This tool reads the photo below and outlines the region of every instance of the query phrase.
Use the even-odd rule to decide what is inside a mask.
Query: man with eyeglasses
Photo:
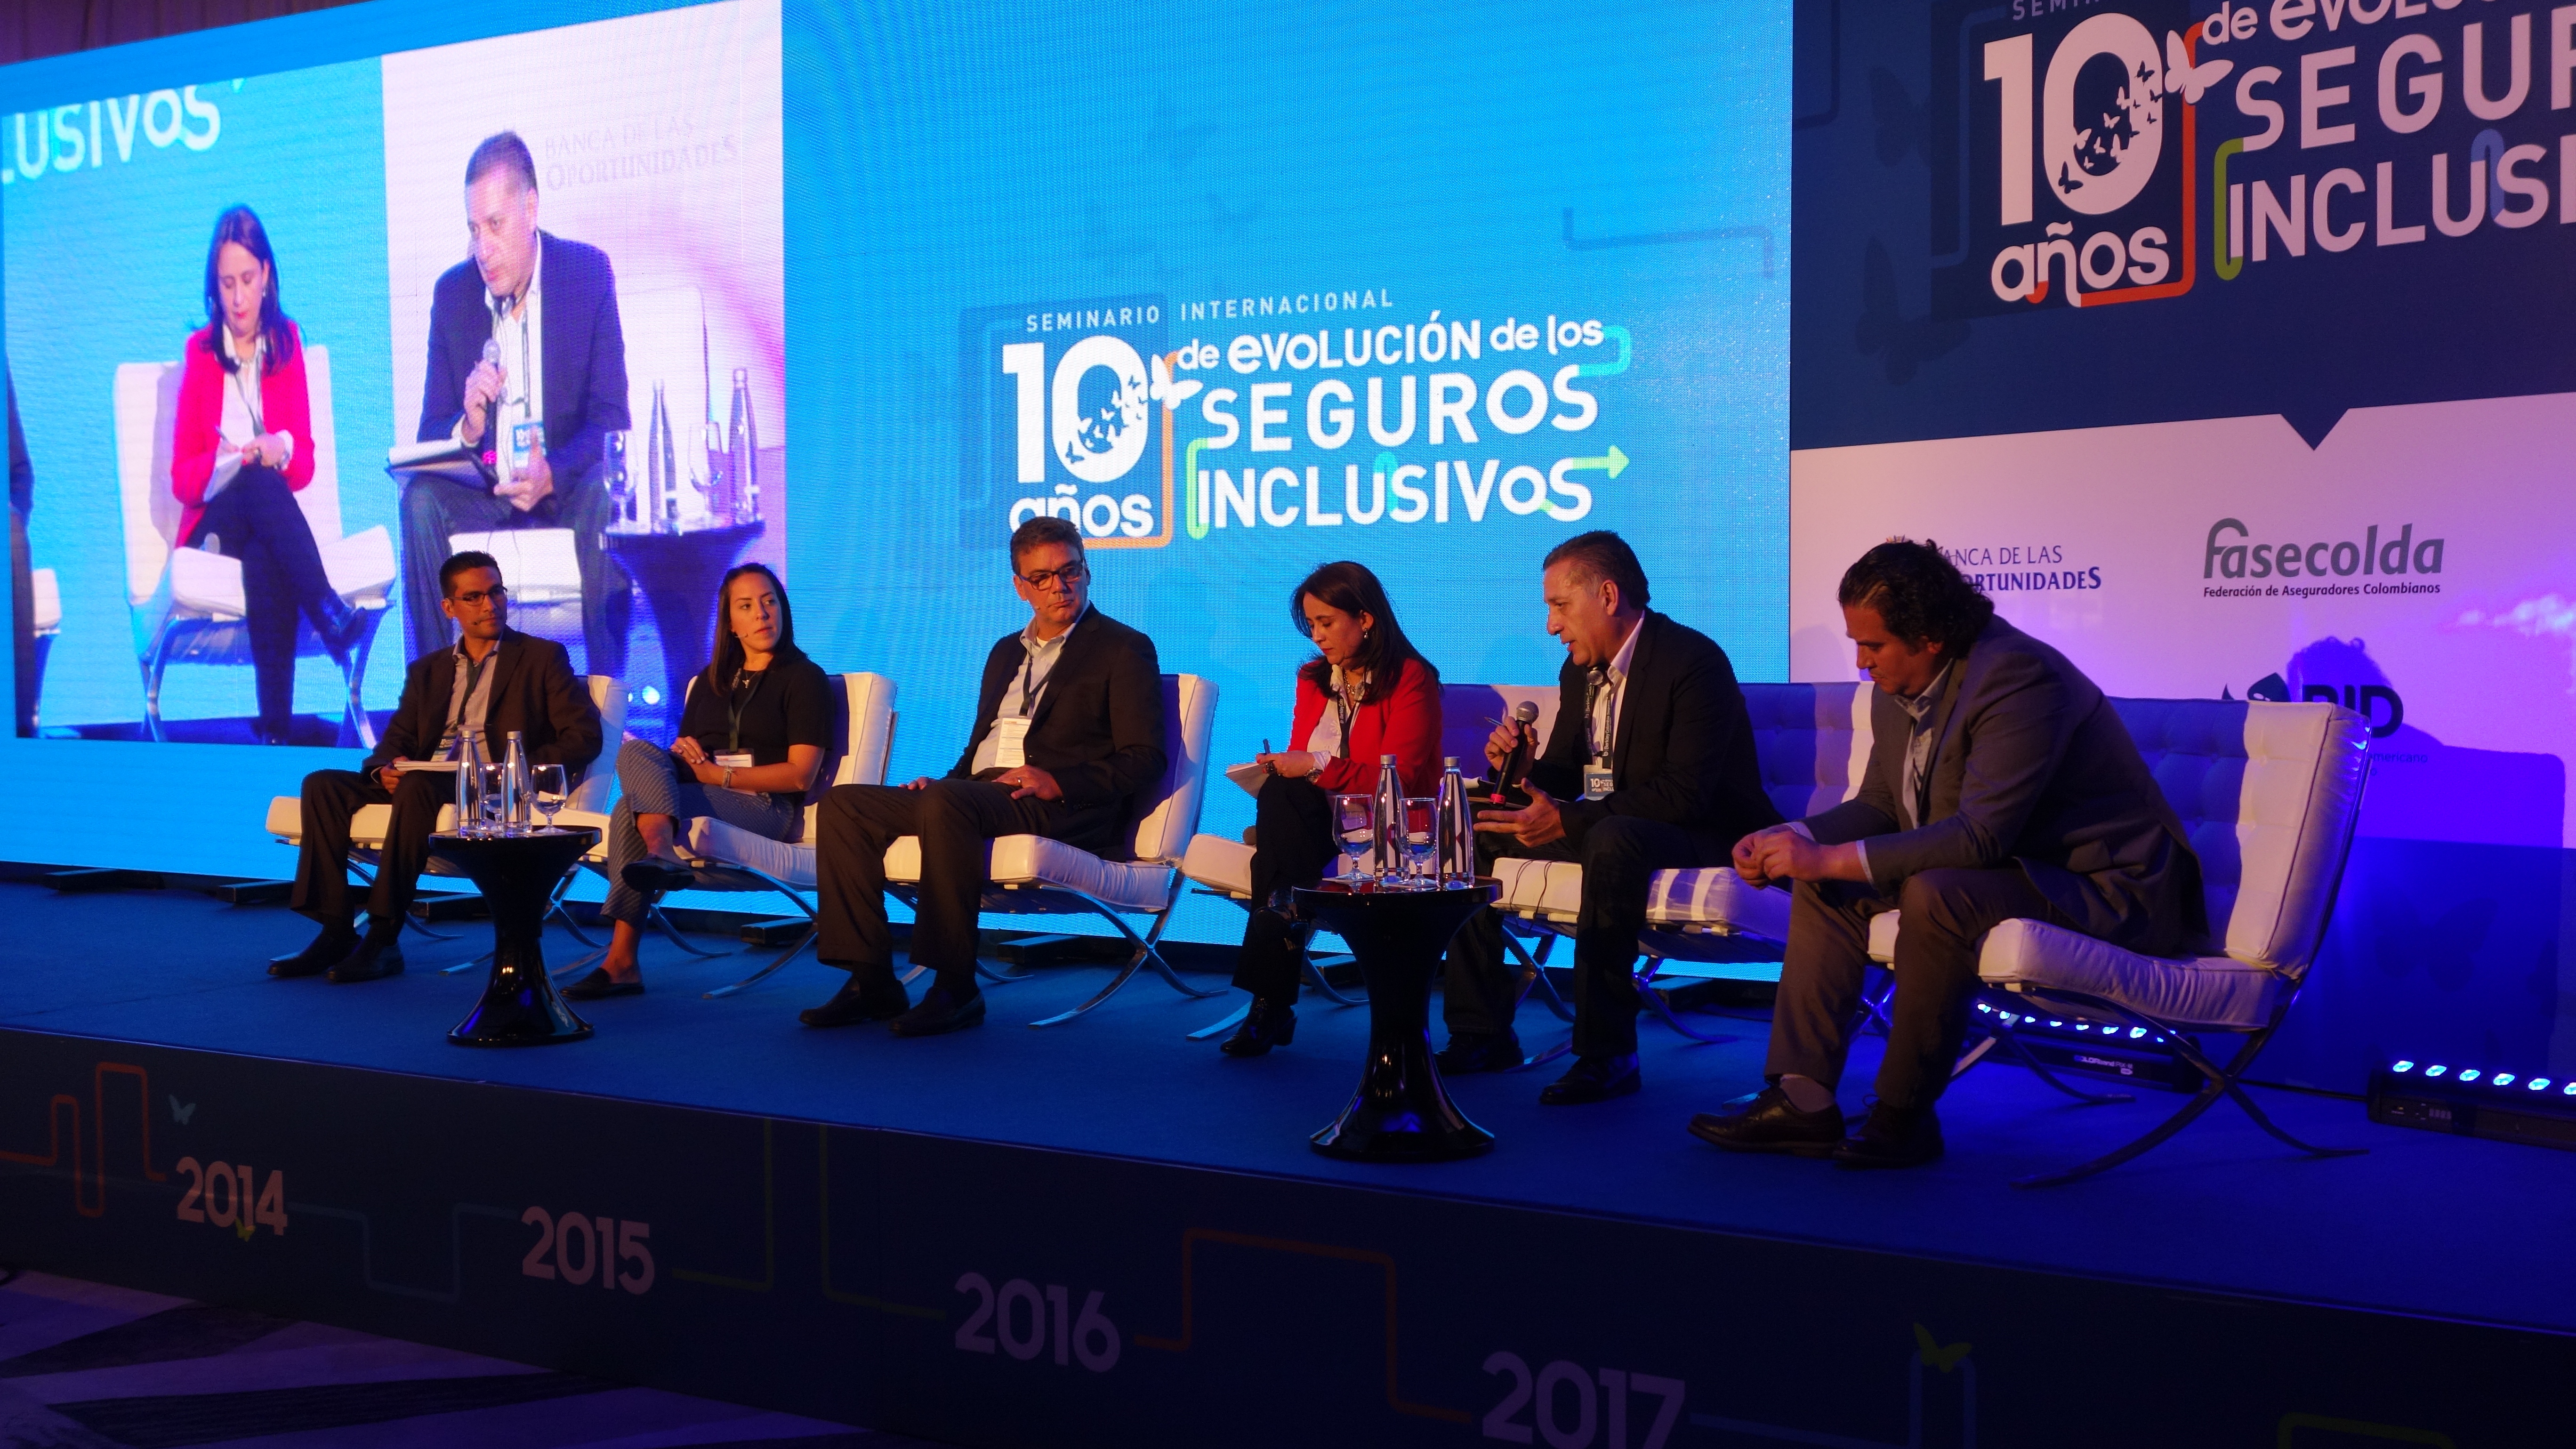
[[[986,1012],[975,978],[978,915],[992,838],[1020,834],[1041,835],[1097,854],[1114,851],[1131,823],[1138,795],[1161,777],[1166,766],[1160,666],[1150,638],[1090,607],[1082,536],[1069,520],[1041,516],[1019,526],[1009,543],[1015,590],[1032,611],[1028,625],[996,642],[985,665],[972,736],[946,777],[917,779],[901,787],[846,785],[831,790],[819,809],[819,958],[850,973],[837,995],[799,1017],[815,1028],[887,1020],[897,1036],[928,1036],[980,1025]],[[886,849],[906,834],[920,839],[921,872],[909,958],[935,971],[935,981],[917,1007],[896,977],[884,904]]]
[[[480,732],[494,754],[511,731],[519,732],[531,765],[558,763],[575,783],[602,748],[602,724],[585,683],[572,673],[564,645],[515,632],[507,626],[507,591],[494,558],[471,550],[448,557],[439,570],[442,612],[458,624],[461,639],[411,662],[399,701],[377,745],[357,771],[321,770],[304,778],[301,805],[302,844],[291,906],[321,925],[320,934],[302,952],[273,959],[268,974],[283,978],[323,975],[335,985],[380,979],[403,971],[398,939],[441,809],[456,799],[455,762],[464,733]],[[367,805],[391,806],[375,879],[365,898],[367,929],[358,933],[347,868],[354,816]]]

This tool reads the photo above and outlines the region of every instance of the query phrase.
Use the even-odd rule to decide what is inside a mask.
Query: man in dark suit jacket
[[[454,532],[556,526],[571,530],[581,579],[587,669],[594,674],[624,674],[630,586],[601,536],[614,517],[602,462],[608,435],[630,428],[625,352],[612,267],[601,250],[540,231],[534,163],[520,137],[506,131],[479,144],[467,167],[466,198],[474,255],[444,272],[435,285],[418,440],[456,439],[478,453],[501,454],[522,422],[540,422],[543,434],[508,479],[484,488],[424,474],[407,483],[402,502],[405,601],[415,658],[446,648],[449,635],[435,578]],[[487,342],[499,346],[498,362],[483,359]]]
[[[399,702],[382,738],[358,771],[322,770],[306,776],[302,791],[302,840],[292,905],[323,928],[305,951],[271,961],[269,974],[285,978],[326,973],[335,984],[376,979],[402,971],[398,939],[441,807],[456,799],[453,771],[397,771],[398,761],[452,759],[459,728],[480,729],[496,755],[512,730],[520,733],[530,764],[563,764],[570,785],[600,753],[603,727],[584,681],[572,674],[564,646],[507,629],[506,588],[492,556],[472,551],[447,559],[439,572],[445,614],[462,626],[460,641],[411,662]],[[366,897],[368,926],[363,938],[356,932],[347,863],[354,815],[371,803],[392,806],[375,881]]]
[[[1735,850],[1736,865],[1750,883],[1794,882],[1794,905],[1765,1071],[1774,1085],[1693,1120],[1693,1132],[1726,1148],[1827,1155],[1851,1166],[1908,1166],[1938,1158],[1943,1147],[1933,1109],[1961,1048],[1983,935],[2004,919],[2034,918],[2155,956],[2194,951],[2208,931],[2199,865],[2181,825],[2104,694],[2056,650],[1995,617],[1992,604],[1931,544],[1894,541],[1872,549],[1844,575],[1839,595],[1859,663],[1874,678],[1872,755],[1857,796],[1821,814],[1748,837]],[[1870,1117],[1848,1141],[1834,1096],[1858,1010],[1872,916],[1900,909],[1890,1033]]]
[[[1549,630],[1565,643],[1557,719],[1545,751],[1528,772],[1528,808],[1479,812],[1480,863],[1499,855],[1578,861],[1584,868],[1575,947],[1577,1012],[1572,1069],[1540,1094],[1547,1105],[1586,1103],[1637,1091],[1635,962],[1654,872],[1724,863],[1733,840],[1781,818],[1761,787],[1747,707],[1724,650],[1708,637],[1648,608],[1648,584],[1634,553],[1614,532],[1596,531],[1567,540],[1546,555],[1544,578]],[[1488,910],[1470,920],[1449,947],[1444,1003],[1451,1041],[1439,1059],[1446,1072],[1502,1070],[1522,1061],[1513,1023],[1519,979],[1503,958],[1501,920]],[[1499,765],[1512,749],[1515,727],[1506,724],[1487,743],[1488,758]]]
[[[1116,852],[1133,822],[1137,797],[1162,777],[1167,763],[1160,670],[1152,640],[1090,607],[1082,537],[1070,521],[1042,516],[1021,525],[1010,541],[1016,591],[1033,608],[1031,624],[994,644],[983,672],[974,733],[948,775],[895,787],[844,784],[831,790],[818,811],[819,960],[848,970],[851,978],[830,1001],[800,1014],[805,1024],[821,1027],[887,1019],[898,1036],[929,1035],[981,1024],[986,1007],[974,980],[978,917],[992,838],[1016,834],[1042,835],[1100,855]],[[909,957],[937,974],[918,1008],[893,973],[892,946],[883,905],[885,850],[905,834],[920,838],[921,872]]]

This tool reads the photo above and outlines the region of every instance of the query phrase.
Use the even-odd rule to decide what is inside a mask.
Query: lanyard
[[[737,752],[740,748],[740,723],[747,706],[756,695],[767,671],[746,671],[738,669],[733,691],[729,691],[727,706],[729,717],[728,752]],[[749,674],[752,686],[747,693],[740,690],[741,681],[745,673]]]
[[[1618,689],[1610,685],[1606,668],[1588,672],[1585,714],[1587,737],[1591,756],[1596,760],[1608,760],[1615,745],[1620,697]],[[1609,701],[1609,717],[1606,724],[1598,719],[1595,709],[1606,689]]]
[[[484,670],[497,655],[497,646],[481,660],[476,660],[468,653],[465,660],[466,672],[463,692],[457,699],[450,725],[451,734],[461,739],[465,731],[465,722],[477,687]]]
[[[1053,664],[1051,664],[1048,681],[1037,681],[1033,692],[1034,665],[1037,655],[1037,647],[1024,647],[1024,670],[1020,687],[1021,697],[1019,708],[1020,717],[1025,719],[1031,716],[1036,701],[1035,697],[1036,691],[1042,691],[1052,678]]]

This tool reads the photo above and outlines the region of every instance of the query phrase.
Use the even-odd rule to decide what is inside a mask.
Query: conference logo
[[[1935,93],[1965,91],[1964,155],[1957,159],[1966,246],[1956,262],[1934,274],[1937,305],[1951,315],[1997,314],[2054,302],[2078,308],[2173,297],[2190,289],[2194,273],[2191,203],[2198,106],[2206,89],[2232,69],[2231,61],[2196,62],[2200,36],[2181,0],[2116,9],[2043,0],[2013,0],[1951,18],[1963,26],[1958,52],[1972,67],[1965,87],[1934,86]]]
[[[2441,594],[2447,546],[2444,536],[2423,536],[2411,520],[2393,528],[2374,522],[2356,535],[2345,529],[2341,538],[2294,530],[2257,532],[2240,518],[2222,517],[2209,526],[2205,540],[2202,577],[2204,597],[2308,599],[2345,596],[2387,598]]]
[[[2543,0],[2281,0],[2227,4],[2196,18],[2182,0],[2131,0],[2116,7],[2073,0],[1947,0],[1935,9],[1932,98],[1922,112],[1882,111],[1881,155],[1919,135],[1933,168],[1934,308],[1942,316],[2004,315],[2054,304],[2082,308],[2182,296],[2205,274],[2225,284],[2327,265],[2443,263],[2447,242],[2576,220],[2576,144],[2562,115],[2576,100],[2576,8]]]
[[[1593,514],[1597,489],[1623,475],[1632,460],[1618,445],[1585,438],[1603,418],[1601,383],[1629,371],[1635,346],[1627,327],[1574,312],[1463,316],[1398,308],[1384,288],[1369,286],[1189,300],[1134,296],[968,311],[961,324],[963,542],[987,548],[1027,519],[1046,515],[1074,521],[1094,548],[1155,548],[1276,528],[1479,525],[1523,517],[1570,525]]]
[[[0,156],[0,185],[39,181],[49,175],[105,167],[111,160],[120,165],[176,145],[186,152],[205,152],[217,143],[223,122],[218,106],[191,85],[12,114],[5,123],[10,145]]]

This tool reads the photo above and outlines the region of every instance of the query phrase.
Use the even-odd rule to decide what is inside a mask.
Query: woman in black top
[[[669,750],[631,738],[621,748],[617,764],[622,793],[610,829],[608,874],[613,885],[600,913],[615,924],[601,966],[562,993],[578,1001],[643,992],[637,953],[645,912],[662,891],[688,887],[695,874],[679,846],[683,820],[707,816],[778,841],[794,840],[801,832],[805,798],[826,752],[832,718],[829,678],[794,645],[787,595],[775,575],[762,564],[746,564],[728,571],[719,590],[715,659],[690,692],[678,736]]]

